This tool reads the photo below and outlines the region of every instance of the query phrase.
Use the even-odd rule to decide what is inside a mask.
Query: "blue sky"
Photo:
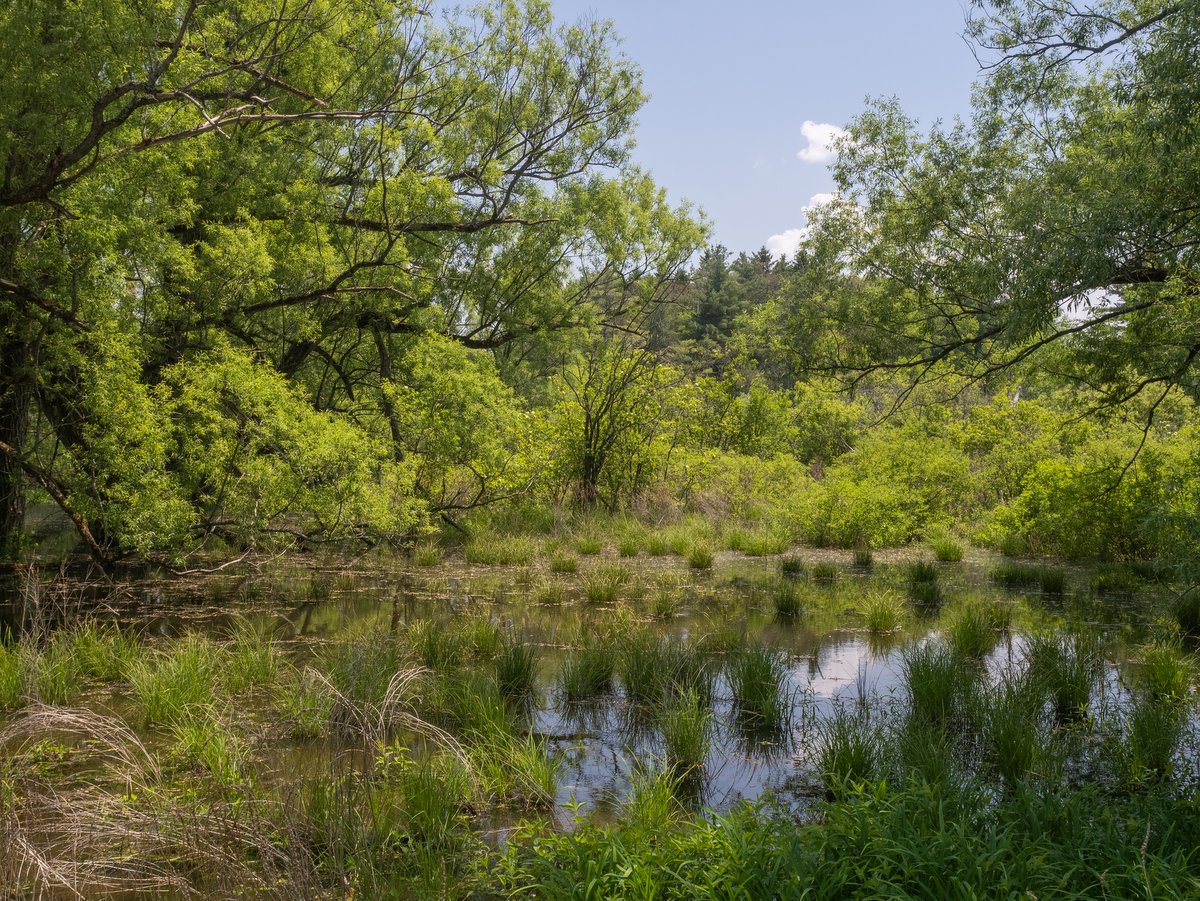
[[[822,125],[841,125],[862,110],[866,96],[898,96],[905,110],[925,125],[968,113],[971,86],[978,67],[962,37],[964,6],[957,0],[754,0],[738,3],[709,0],[552,0],[558,18],[573,21],[581,17],[612,19],[624,40],[625,53],[642,67],[650,101],[641,113],[636,158],[676,200],[686,198],[704,209],[713,223],[714,239],[735,251],[752,251],[768,243],[777,250],[793,247],[810,201],[834,187],[821,146]]]

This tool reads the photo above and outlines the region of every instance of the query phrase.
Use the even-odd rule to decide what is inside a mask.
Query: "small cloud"
[[[808,143],[807,147],[803,148],[797,152],[797,157],[801,160],[808,163],[826,163],[834,159],[838,155],[833,145],[840,139],[846,136],[847,132],[841,127],[827,123],[817,123],[807,119],[801,126],[801,133]]]
[[[780,234],[772,235],[766,242],[766,247],[774,257],[788,259],[794,257],[801,244],[807,239],[809,228],[805,227],[789,229]]]
[[[766,240],[766,247],[773,255],[780,258],[791,259],[810,234],[811,227],[808,223],[800,227],[786,230],[779,234],[773,235]],[[810,218],[811,212],[820,207],[832,203],[838,199],[838,195],[833,192],[822,192],[812,196],[809,201],[802,209],[806,219]]]

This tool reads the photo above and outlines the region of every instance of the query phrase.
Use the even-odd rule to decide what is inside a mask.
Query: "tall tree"
[[[849,278],[863,301],[838,314],[839,297],[825,306],[833,323],[877,324],[876,353],[864,360],[861,342],[826,342],[812,366],[858,373],[896,368],[921,377],[950,370],[976,380],[1034,359],[1084,383],[1111,405],[1147,396],[1149,411],[1175,387],[1200,398],[1200,129],[1200,2],[1105,0],[1086,6],[1054,0],[998,0],[974,3],[969,28],[986,66],[971,121],[922,132],[894,100],[879,102],[852,124],[835,168],[842,200],[820,211],[809,250],[832,286]]]
[[[609,25],[554,26],[545,0],[504,0],[439,25],[425,3],[412,0],[108,0],[92,3],[35,0],[0,7],[0,54],[8,66],[0,94],[0,547],[12,548],[19,537],[26,480],[39,482],[71,517],[98,556],[183,546],[242,522],[253,533],[283,528],[311,536],[396,531],[421,515],[411,496],[420,470],[397,398],[415,342],[432,332],[474,353],[492,353],[532,336],[576,327],[595,316],[589,296],[687,258],[696,238],[628,160],[632,118],[643,100],[637,69],[617,53]],[[204,440],[222,436],[220,466],[203,454]]]

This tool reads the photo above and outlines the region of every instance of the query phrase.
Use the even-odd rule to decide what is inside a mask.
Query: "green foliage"
[[[186,721],[193,713],[212,704],[216,697],[225,671],[226,651],[210,640],[191,633],[166,650],[159,650],[142,658],[131,670],[128,675],[132,692],[146,723],[163,726],[176,726]]]

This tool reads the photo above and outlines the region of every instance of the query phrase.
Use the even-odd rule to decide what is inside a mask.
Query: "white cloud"
[[[774,256],[789,259],[794,256],[799,247],[807,240],[811,227],[808,223],[800,227],[786,230],[779,234],[773,235],[767,239],[765,246]],[[807,220],[813,210],[830,203],[838,199],[838,194],[831,192],[822,192],[812,196],[807,204],[801,209]]]
[[[832,145],[848,133],[842,128],[828,123],[817,123],[807,119],[801,126],[801,133],[808,143],[807,147],[803,148],[797,152],[797,157],[801,160],[808,163],[826,163],[834,159],[838,155]]]
[[[809,228],[805,227],[789,229],[779,234],[773,235],[766,240],[766,247],[774,257],[791,259],[808,236]]]

